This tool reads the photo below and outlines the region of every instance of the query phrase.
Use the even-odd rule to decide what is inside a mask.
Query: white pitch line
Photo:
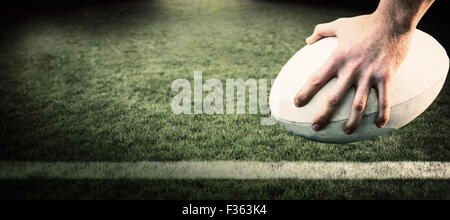
[[[35,178],[48,179],[450,179],[450,162],[373,162],[369,163],[353,162],[256,162],[234,161],[205,161],[201,162],[193,161],[167,162],[9,162],[0,162],[0,179],[31,179]]]

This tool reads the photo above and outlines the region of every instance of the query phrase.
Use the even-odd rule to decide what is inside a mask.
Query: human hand
[[[336,36],[338,40],[338,45],[330,57],[297,93],[294,99],[296,107],[304,107],[311,99],[331,78],[337,77],[337,82],[332,92],[312,122],[312,128],[316,131],[322,130],[337,109],[340,103],[353,85],[356,89],[350,116],[343,129],[345,134],[352,134],[357,130],[366,107],[367,99],[371,88],[375,88],[378,96],[378,114],[375,122],[377,127],[381,128],[385,126],[389,119],[389,87],[392,76],[406,57],[415,26],[399,26],[388,21],[377,13],[349,18],[341,18],[329,23],[317,25],[312,35],[306,39],[307,43],[311,44],[324,37]]]

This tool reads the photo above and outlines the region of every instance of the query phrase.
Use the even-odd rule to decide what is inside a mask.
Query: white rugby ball
[[[325,38],[311,45],[307,45],[298,51],[285,65],[273,83],[270,95],[270,106],[272,117],[288,130],[302,137],[320,142],[337,143],[346,143],[359,141],[388,133],[409,123],[427,109],[437,96],[442,88],[446,78],[449,67],[449,59],[444,48],[431,36],[419,30],[415,30],[407,56],[392,79],[390,90],[391,109],[389,121],[384,129],[376,127],[375,122],[378,111],[378,103],[376,89],[371,89],[366,108],[359,128],[351,135],[344,134],[343,128],[350,115],[351,107],[355,91],[353,87],[347,94],[325,128],[317,133],[311,127],[311,122],[327,98],[336,82],[336,77],[325,85],[311,100],[307,105],[301,108],[297,108],[293,101],[297,92],[307,80],[329,57],[337,45],[337,39],[333,37]]]

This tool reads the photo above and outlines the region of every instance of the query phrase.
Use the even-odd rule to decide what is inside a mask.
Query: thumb
[[[311,44],[323,38],[323,37],[327,37],[336,36],[334,26],[333,28],[332,21],[331,23],[318,24],[315,28],[313,34],[307,38],[306,37],[306,42],[307,44]]]

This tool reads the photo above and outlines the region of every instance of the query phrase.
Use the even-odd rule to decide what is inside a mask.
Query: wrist
[[[403,34],[411,31],[415,29],[418,23],[422,17],[435,0],[381,0],[376,10],[373,14],[374,18],[387,25],[388,29],[389,27],[393,33],[399,34]]]
[[[403,35],[412,32],[416,28],[417,24],[411,16],[400,12],[394,12],[387,10],[378,8],[375,12],[371,14],[372,21],[390,33],[395,36]]]

